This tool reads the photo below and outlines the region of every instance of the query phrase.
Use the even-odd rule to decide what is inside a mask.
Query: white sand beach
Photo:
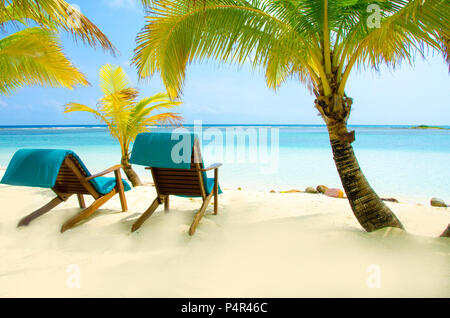
[[[408,233],[395,229],[386,229],[372,233],[364,232],[353,215],[347,200],[330,198],[319,194],[294,193],[290,194],[244,191],[225,189],[220,198],[219,216],[212,215],[212,205],[207,211],[194,236],[190,237],[187,232],[193,216],[200,206],[200,199],[172,198],[170,212],[165,214],[161,207],[135,234],[130,232],[131,224],[148,206],[155,197],[154,187],[148,186],[138,187],[126,193],[130,212],[121,213],[118,196],[109,202],[87,222],[63,234],[59,232],[61,223],[79,211],[75,197],[23,228],[17,228],[16,224],[21,218],[49,201],[54,196],[50,190],[0,185],[1,216],[0,221],[0,297],[336,297],[450,297],[450,239],[437,237],[450,221],[450,209],[399,203],[388,203],[406,227]],[[79,288],[73,284],[73,275],[79,270]]]

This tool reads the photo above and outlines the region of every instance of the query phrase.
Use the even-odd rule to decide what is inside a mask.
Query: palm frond
[[[171,113],[165,113],[160,121],[155,119],[158,117],[152,116],[150,118],[150,114],[156,111],[164,108],[169,109],[180,105],[182,102],[172,101],[168,98],[167,93],[159,93],[147,98],[143,98],[132,107],[129,112],[126,134],[131,143],[138,134],[149,130],[148,126],[160,124],[168,124],[177,125],[182,121],[182,117],[177,114]]]
[[[447,63],[449,67],[449,73],[450,71],[450,37],[442,35],[441,37],[442,47],[443,56]]]
[[[262,67],[265,71],[267,85],[275,89],[287,79],[293,77],[310,86],[316,95],[343,94],[349,74],[354,67],[370,66],[376,69],[383,64],[394,66],[403,59],[412,63],[416,55],[425,55],[429,49],[448,52],[450,17],[450,1],[446,0],[257,0],[174,0],[142,1],[149,11],[145,28],[138,36],[133,63],[137,66],[139,77],[144,78],[159,72],[171,98],[181,94],[187,65],[195,61],[212,59],[222,62],[241,64],[250,62],[255,67]],[[376,6],[380,11],[381,26],[373,29],[367,24],[372,15],[369,6]]]
[[[26,19],[32,20],[42,26],[56,31],[61,28],[73,35],[74,39],[81,39],[82,42],[93,47],[100,46],[104,49],[114,54],[116,50],[114,46],[103,32],[85,16],[73,6],[63,0],[2,0],[0,3],[0,27],[5,28],[5,24],[14,20],[22,22]]]
[[[450,2],[439,0],[412,0],[408,1],[402,0],[393,0],[384,4],[383,16],[380,22],[380,28],[368,29],[364,14],[357,23],[353,26],[344,41],[345,51],[346,53],[341,62],[347,64],[340,89],[343,93],[348,76],[354,65],[360,67],[368,65],[376,69],[383,64],[394,67],[403,60],[412,63],[416,55],[426,56],[429,49],[443,52],[441,38],[450,38]]]
[[[283,21],[270,11],[262,1],[220,0],[188,1],[169,1],[161,0],[154,5],[153,14],[147,17],[148,23],[137,39],[138,44],[133,61],[138,68],[139,77],[144,78],[159,72],[171,98],[179,95],[185,76],[186,65],[194,60],[214,59],[239,64],[250,62],[255,67],[259,65],[270,70],[265,73],[269,76],[268,83],[279,83],[282,76],[290,74],[273,65],[287,64],[292,68],[306,70],[306,65],[314,64],[316,69],[320,68],[317,46],[311,42],[310,37],[304,36],[287,21]]]
[[[141,0],[142,5],[143,5],[146,10],[150,10],[153,6],[154,4],[158,2],[158,0]]]
[[[141,99],[137,105],[141,104],[145,107],[149,106],[151,104],[155,104],[152,106],[148,107],[148,108],[151,112],[154,111],[164,108],[168,109],[181,105],[181,101],[175,101],[170,99],[167,93],[158,93],[158,94],[145,98]]]
[[[180,102],[170,100],[167,93],[159,93],[136,102],[138,94],[138,90],[132,87],[130,82],[126,74],[121,67],[105,64],[100,71],[100,85],[103,95],[99,100],[96,109],[77,103],[70,103],[66,105],[66,113],[76,111],[85,111],[93,114],[98,118],[107,124],[111,135],[119,141],[121,147],[122,155],[128,155],[129,145],[136,137],[141,132],[148,131],[150,126],[162,123],[167,124],[177,124],[183,119],[178,114],[168,113],[154,115],[150,115],[156,111],[163,108],[170,108],[180,105]]]
[[[157,124],[162,125],[173,125],[177,126],[181,124],[183,117],[180,115],[176,113],[166,112],[168,113],[161,113],[150,117],[145,120],[144,124],[148,126],[157,125]]]
[[[120,67],[109,64],[106,64],[101,68],[100,73],[100,86],[102,91],[104,95],[114,94],[120,91],[130,88],[131,84],[124,70]]]
[[[60,45],[57,37],[52,31],[36,27],[23,30],[0,40],[0,66],[1,70],[0,77],[0,93],[4,94],[8,94],[12,91],[24,85],[46,85],[52,87],[63,87],[71,89],[79,84],[84,85],[89,84],[82,73],[79,72],[71,63],[64,54]]]
[[[96,117],[104,122],[108,127],[110,131],[111,132],[115,130],[113,125],[106,117],[106,116],[97,110],[85,105],[77,103],[68,103],[65,105],[65,109],[64,113],[68,113],[78,111],[83,111],[88,112],[92,114]],[[113,133],[111,134],[116,137]]]

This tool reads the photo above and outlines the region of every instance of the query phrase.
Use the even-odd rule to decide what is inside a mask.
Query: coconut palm
[[[179,115],[169,112],[150,115],[156,111],[165,108],[171,108],[180,105],[180,102],[170,100],[169,96],[165,93],[159,93],[155,95],[137,100],[139,91],[131,86],[126,74],[121,67],[105,64],[100,71],[100,86],[103,96],[98,102],[98,106],[94,108],[78,103],[68,103],[65,107],[65,113],[77,111],[85,111],[93,114],[106,124],[112,137],[119,141],[122,156],[121,161],[123,169],[127,176],[134,186],[141,186],[141,181],[129,162],[130,145],[139,133],[149,131],[149,127],[158,124],[178,124],[182,119]]]
[[[247,63],[263,69],[268,87],[275,89],[291,77],[307,85],[315,96],[314,106],[319,112],[327,127],[335,164],[352,209],[359,222],[365,230],[371,231],[387,226],[403,228],[401,223],[370,186],[359,166],[351,144],[355,138],[354,131],[348,132],[347,122],[351,112],[353,101],[345,90],[351,70],[361,67],[368,67],[376,70],[383,65],[393,67],[402,61],[413,63],[416,55],[424,56],[428,51],[449,52],[450,26],[450,1],[446,0],[269,0],[186,0],[160,1],[142,0],[148,7],[147,24],[138,36],[134,60],[139,76],[143,78],[159,73],[171,97],[176,97],[181,93],[187,64],[195,60],[200,61],[211,59],[240,65]]]
[[[25,85],[46,85],[52,87],[65,87],[71,89],[78,84],[87,85],[87,80],[79,70],[73,66],[63,52],[58,37],[59,30],[64,30],[72,34],[76,38],[93,47],[100,46],[104,49],[113,53],[115,49],[106,36],[91,22],[74,7],[62,0],[0,0],[0,27],[4,34],[9,34],[0,39],[0,94],[6,95]]]
[[[450,237],[450,224],[449,224],[442,234],[439,236],[444,237]]]

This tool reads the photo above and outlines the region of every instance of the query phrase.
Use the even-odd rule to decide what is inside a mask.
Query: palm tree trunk
[[[122,156],[122,158],[121,163],[124,171],[129,181],[132,183],[133,187],[141,186],[143,184],[142,183],[139,177],[132,167],[130,163],[129,162],[129,157],[127,156]]]
[[[328,126],[329,135],[335,163],[343,186],[354,214],[358,221],[365,230],[369,232],[385,227],[395,227],[403,229],[403,226],[394,214],[384,203],[370,186],[359,166],[357,159],[355,156],[351,143],[354,139],[354,133],[347,133],[346,122],[340,122],[338,126],[336,123]]]
[[[446,229],[440,236],[441,237],[450,237],[450,224],[449,224]]]

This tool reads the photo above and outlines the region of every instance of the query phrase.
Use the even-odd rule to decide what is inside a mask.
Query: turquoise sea
[[[303,189],[307,186],[315,186],[319,184],[342,188],[334,164],[325,126],[257,126],[249,125],[243,126],[215,125],[203,127],[203,152],[206,164],[218,161],[224,162],[224,166],[220,169],[220,179],[223,187],[241,187],[245,189],[270,190]],[[411,129],[407,126],[353,126],[356,133],[356,140],[353,145],[361,167],[372,186],[381,196],[412,198],[425,201],[434,196],[450,202],[450,130],[421,130]],[[103,126],[56,126],[12,127],[0,127],[0,166],[5,167],[16,150],[23,148],[55,148],[70,149],[76,151],[93,173],[120,162],[120,148]],[[216,141],[212,142],[205,139],[209,132],[226,135],[227,130],[248,137],[255,133],[260,143],[265,130],[268,135],[268,150],[261,149],[261,143],[251,144],[251,138],[247,138],[244,146],[240,148],[236,146],[234,153],[228,153],[225,138],[222,147]],[[137,170],[144,178],[151,179],[147,172],[138,166]],[[264,153],[273,155],[261,159]],[[276,134],[278,134],[278,148],[276,144]],[[186,129],[194,129],[190,125]],[[275,134],[272,140],[271,133]]]

